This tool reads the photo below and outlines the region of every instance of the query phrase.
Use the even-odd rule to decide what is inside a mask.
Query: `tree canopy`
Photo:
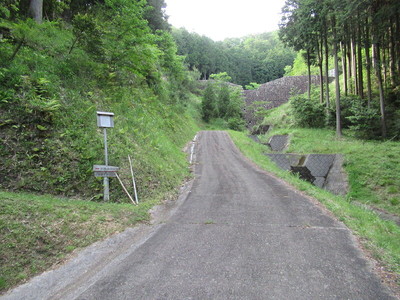
[[[326,0],[287,0],[282,10],[282,18],[280,26],[280,38],[287,46],[291,46],[296,50],[303,50],[308,66],[314,65],[319,67],[321,82],[321,103],[323,100],[328,108],[330,106],[328,68],[330,56],[334,58],[334,69],[336,73],[336,108],[340,111],[340,95],[354,94],[365,100],[365,105],[369,107],[374,104],[374,90],[378,94],[382,136],[387,136],[386,106],[396,106],[396,95],[391,95],[398,90],[400,80],[400,11],[400,2],[395,0],[382,1],[378,0],[348,0],[344,1]],[[339,77],[341,73],[343,80],[340,87],[339,83]],[[323,82],[325,82],[325,101],[323,95],[324,91]],[[341,113],[337,110],[337,119]]]
[[[244,86],[252,82],[263,83],[279,78],[283,76],[285,66],[292,64],[296,54],[293,50],[287,47],[280,41],[276,32],[267,33],[256,35],[248,36],[241,38],[227,39],[221,42],[215,42],[209,38],[195,33],[191,33],[184,29],[173,29],[173,34],[178,46],[178,54],[185,56],[185,61],[190,69],[197,69],[201,74],[202,79],[208,79],[211,74],[226,72],[232,77],[232,82]]]

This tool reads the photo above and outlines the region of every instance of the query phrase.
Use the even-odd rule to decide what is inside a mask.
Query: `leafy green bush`
[[[388,134],[393,140],[400,140],[400,86],[396,87],[398,88],[388,93],[387,98],[387,106],[386,106]]]
[[[361,138],[369,139],[379,137],[380,127],[380,117],[379,110],[373,107],[368,107],[365,101],[359,100],[351,101],[351,105],[349,109],[351,115],[346,117],[350,122],[349,128],[354,131],[355,135]]]
[[[299,126],[304,127],[317,128],[321,128],[325,126],[325,106],[316,101],[312,99],[310,100],[304,96],[298,95],[300,96],[295,96],[290,99],[290,103],[291,109],[295,123]]]
[[[202,117],[204,121],[208,122],[212,119],[217,118],[223,119],[229,123],[229,128],[237,130],[243,129],[242,123],[244,124],[242,113],[242,110],[244,103],[240,89],[233,87],[222,81],[217,82],[208,82],[202,97]]]
[[[217,99],[213,86],[209,83],[208,83],[206,88],[204,91],[202,99],[202,117],[205,122],[209,122],[210,118],[215,118],[218,114],[216,111],[217,106],[216,108]]]
[[[343,129],[347,128],[351,125],[351,121],[347,118],[353,115],[351,108],[352,107],[354,102],[358,101],[361,99],[357,96],[344,96],[340,98],[341,110],[341,117],[342,127]],[[330,128],[335,128],[336,124],[336,106],[334,102],[333,105],[334,106],[330,106],[327,111],[326,116],[326,126]]]
[[[227,120],[229,129],[231,129],[237,131],[243,131],[245,128],[245,122],[243,118],[236,117],[232,117]]]

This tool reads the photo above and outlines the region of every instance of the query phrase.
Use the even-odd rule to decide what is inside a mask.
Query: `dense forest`
[[[174,189],[188,173],[184,155],[181,151],[184,144],[193,137],[197,129],[193,116],[197,114],[196,101],[192,101],[189,90],[193,82],[191,73],[187,71],[177,51],[164,10],[165,4],[163,0],[139,1],[117,0],[82,0],[76,1],[40,0],[1,1],[0,8],[0,160],[0,188],[12,190],[24,190],[67,195],[79,195],[94,199],[101,199],[102,183],[101,178],[94,178],[92,170],[93,164],[104,164],[102,132],[96,125],[96,111],[110,111],[115,113],[115,128],[108,130],[110,165],[121,166],[121,177],[128,179],[127,155],[133,157],[139,192],[145,198],[154,197],[154,193]],[[118,182],[114,181],[111,185],[113,201],[125,198]]]
[[[352,111],[348,117],[357,121],[358,127],[354,128],[362,131],[369,130],[368,136],[373,134],[375,124],[374,119],[378,113],[380,117],[380,135],[384,137],[388,136],[397,137],[400,129],[399,119],[400,113],[399,89],[400,69],[400,2],[395,0],[384,1],[374,0],[355,0],[341,1],[327,0],[323,1],[311,0],[287,0],[282,11],[283,15],[280,27],[280,38],[287,45],[298,51],[302,50],[310,72],[311,65],[318,67],[321,81],[326,83],[320,85],[319,99],[327,108],[336,107],[336,125],[337,135],[341,135],[343,122],[349,121],[342,117],[343,110]],[[331,103],[328,78],[330,57],[333,57],[335,74],[335,103]],[[350,103],[341,103],[341,99],[351,99]],[[357,97],[348,98],[349,94]]]
[[[247,36],[242,38],[230,38],[220,42],[216,42],[205,36],[201,36],[196,33],[191,33],[186,30],[182,29],[174,29],[172,33],[177,43],[178,49],[178,54],[185,56],[185,62],[190,70],[198,70],[201,74],[201,79],[208,79],[211,74],[216,74],[222,72],[227,72],[232,79],[233,83],[241,85],[244,87],[252,82],[260,84],[279,78],[283,76],[285,67],[293,64],[296,53],[292,48],[286,47],[279,39],[277,32],[273,32],[256,35]]]

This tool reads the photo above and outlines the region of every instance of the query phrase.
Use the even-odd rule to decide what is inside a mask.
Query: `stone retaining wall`
[[[308,86],[308,76],[288,76],[263,84],[257,90],[245,90],[244,95],[246,104],[245,113],[245,118],[249,128],[253,127],[259,121],[254,113],[256,107],[262,107],[266,109],[271,109],[279,106],[287,102],[292,95],[306,93]],[[320,84],[319,76],[313,75],[311,79],[312,84],[316,85]]]

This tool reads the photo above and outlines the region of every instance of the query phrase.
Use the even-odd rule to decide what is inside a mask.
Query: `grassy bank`
[[[291,134],[291,144],[287,152],[304,153],[341,153],[345,155],[346,163],[345,167],[350,179],[350,193],[346,196],[336,196],[324,190],[318,188],[286,172],[281,170],[263,154],[269,151],[266,146],[254,142],[243,133],[230,131],[230,135],[240,150],[260,167],[277,175],[295,187],[320,201],[353,231],[360,238],[366,248],[391,271],[400,276],[400,228],[393,222],[382,220],[372,211],[356,205],[354,201],[371,204],[385,209],[398,215],[399,209],[396,199],[398,191],[389,186],[398,186],[398,172],[394,174],[399,166],[398,161],[398,144],[390,142],[383,143],[358,141],[350,137],[339,140],[334,139],[334,133],[327,130],[317,130],[293,128],[283,121],[280,126],[276,126],[271,134]],[[388,171],[384,166],[393,166]]]
[[[391,141],[382,141],[364,140],[353,137],[353,133],[350,130],[344,131],[344,136],[340,139],[336,139],[334,130],[322,129],[315,129],[299,128],[293,127],[288,104],[271,111],[270,111],[264,121],[267,124],[272,124],[274,129],[262,138],[266,141],[271,135],[280,134],[290,134],[290,144],[286,152],[303,154],[312,153],[339,153],[345,155],[345,169],[349,176],[349,181],[350,189],[347,197],[348,201],[355,201],[382,209],[400,217],[400,143]]]
[[[128,204],[100,203],[62,198],[46,195],[41,196],[25,193],[0,192],[0,291],[4,292],[7,289],[45,270],[58,263],[62,262],[65,257],[75,249],[84,247],[113,233],[122,231],[127,227],[149,218],[148,211],[157,201],[157,199],[143,203],[138,206]]]
[[[95,178],[91,172],[92,164],[102,164],[101,132],[83,127],[80,133],[96,145],[92,148],[87,146],[88,140],[71,140],[72,146],[68,154],[75,156],[76,171],[70,165],[64,172],[61,166],[69,162],[69,157],[42,156],[41,166],[31,169],[30,173],[22,172],[19,179],[22,187],[42,192],[51,191],[50,185],[40,184],[45,180],[49,180],[53,183],[59,182],[54,193],[74,194],[73,185],[82,196],[76,196],[72,199],[49,196],[41,196],[28,193],[17,193],[0,191],[0,293],[18,284],[62,261],[74,249],[81,248],[149,218],[148,210],[161,200],[176,195],[178,186],[190,175],[186,155],[181,149],[194,135],[198,128],[195,121],[196,99],[192,100],[191,107],[185,109],[181,115],[169,109],[162,109],[156,103],[138,104],[131,110],[137,114],[126,114],[122,105],[117,109],[113,109],[116,114],[116,127],[109,130],[109,142],[111,163],[120,167],[120,175],[130,191],[132,186],[127,155],[132,155],[140,203],[137,207],[132,205],[114,177],[110,181],[112,203],[99,202],[102,198],[102,178]],[[90,128],[93,120],[91,113],[81,120]],[[38,160],[20,160],[19,165],[31,164]],[[65,154],[62,148],[57,153],[53,147],[46,153]],[[63,175],[65,185],[56,179]],[[63,144],[58,139],[46,142]],[[22,185],[25,180],[33,180],[27,185]],[[57,168],[58,172],[53,172],[53,168]],[[16,173],[16,169],[9,172]]]

